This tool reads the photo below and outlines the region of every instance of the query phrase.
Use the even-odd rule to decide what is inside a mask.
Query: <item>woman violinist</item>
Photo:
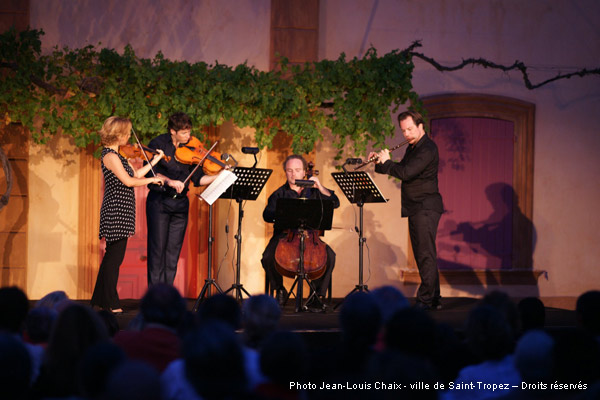
[[[218,175],[206,175],[200,167],[190,176],[197,165],[179,162],[175,155],[177,149],[187,144],[192,138],[191,134],[192,124],[191,118],[187,114],[179,112],[170,116],[167,125],[168,132],[160,135],[151,140],[147,147],[163,151],[165,155],[171,157],[170,162],[160,162],[155,169],[158,176],[164,178],[164,186],[152,184],[148,186],[150,190],[146,202],[147,234],[147,259],[148,281],[149,286],[160,282],[173,284],[177,269],[177,265],[185,234],[188,221],[189,201],[187,195],[190,180],[197,186],[209,185]]]
[[[283,164],[287,182],[270,195],[267,205],[263,212],[263,219],[267,222],[274,222],[277,199],[285,198],[327,199],[332,201],[334,208],[339,207],[340,203],[338,198],[333,191],[324,187],[316,175],[308,178],[315,182],[314,186],[305,188],[296,185],[294,181],[305,179],[307,171],[307,161],[300,155],[289,155]],[[261,262],[272,289],[276,290],[277,299],[281,306],[287,295],[282,277],[276,268],[275,254],[279,241],[287,233],[275,231],[263,253]],[[312,281],[315,287],[318,296],[324,297],[326,293],[335,263],[335,252],[326,244],[327,261],[325,267],[325,271],[321,277]],[[310,308],[323,303],[318,301],[312,304],[306,304]]]
[[[104,147],[101,156],[101,163],[105,186],[103,199],[100,214],[100,225],[99,238],[105,237],[106,241],[106,250],[99,269],[96,283],[90,304],[117,313],[122,312],[117,291],[117,284],[120,266],[124,258],[128,237],[135,234],[135,202],[134,187],[150,184],[162,185],[164,179],[160,177],[144,177],[151,167],[157,164],[163,156],[163,152],[159,150],[150,163],[139,169],[135,170],[128,160],[119,153],[119,147],[127,144],[131,134],[132,124],[130,119],[112,116],[105,121],[100,132],[101,141]]]

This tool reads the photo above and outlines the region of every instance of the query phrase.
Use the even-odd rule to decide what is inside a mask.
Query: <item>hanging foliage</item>
[[[138,57],[130,45],[120,54],[112,49],[89,46],[79,49],[55,48],[51,54],[41,54],[41,29],[16,32],[13,28],[0,36],[0,66],[3,70],[0,82],[0,111],[4,123],[19,122],[28,129],[36,142],[43,143],[57,133],[73,136],[76,145],[82,147],[99,143],[98,129],[109,115],[129,116],[140,136],[146,140],[165,131],[168,116],[175,111],[183,111],[189,114],[198,126],[219,125],[230,119],[238,126],[255,128],[258,147],[270,147],[275,134],[281,130],[291,135],[293,152],[308,153],[322,137],[321,130],[328,126],[334,134],[336,148],[340,149],[350,142],[356,152],[363,153],[368,143],[384,143],[385,137],[395,134],[389,109],[418,98],[411,85],[413,65],[407,52],[394,51],[379,58],[374,48],[361,59],[346,60],[343,54],[335,61],[326,60],[290,67],[285,58],[281,58],[278,70],[266,72],[244,64],[233,67],[221,64],[209,65],[203,62],[170,61],[159,52],[152,60]]]
[[[72,136],[77,146],[84,147],[90,144],[99,144],[98,129],[109,115],[129,116],[139,136],[147,140],[165,131],[168,116],[177,110],[189,113],[197,127],[219,125],[231,119],[237,126],[255,128],[255,141],[260,148],[271,147],[275,134],[281,130],[292,136],[292,150],[297,153],[308,153],[322,137],[322,129],[327,127],[332,131],[338,159],[348,143],[355,154],[364,154],[368,145],[383,146],[386,138],[394,135],[395,130],[391,115],[403,104],[423,112],[417,93],[412,88],[413,57],[422,59],[441,71],[452,71],[470,64],[505,70],[517,69],[522,73],[527,87],[532,89],[558,79],[600,73],[600,69],[579,71],[568,75],[561,75],[537,85],[530,84],[526,66],[519,62],[507,68],[481,59],[470,59],[455,67],[444,67],[432,59],[413,50],[421,44],[415,41],[408,49],[379,56],[373,47],[363,57],[346,60],[344,53],[336,60],[326,60],[290,67],[283,57],[274,71],[261,71],[244,63],[233,67],[221,64],[209,65],[203,62],[193,63],[167,60],[160,51],[152,60],[138,57],[130,45],[120,54],[113,49],[88,46],[80,49],[56,48],[48,55],[41,52],[42,30],[18,31],[11,29],[0,35],[0,120],[6,124],[18,122],[30,131],[35,142],[43,143],[58,133]],[[203,131],[198,129],[195,134],[202,137]]]

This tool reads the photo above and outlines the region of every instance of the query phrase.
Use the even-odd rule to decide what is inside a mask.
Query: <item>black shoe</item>
[[[442,308],[442,306],[441,297],[437,297],[439,298],[434,299],[432,303],[431,309],[434,310],[441,310]]]
[[[276,290],[276,297],[277,301],[280,306],[280,307],[284,307],[286,301],[288,296],[287,293],[286,289],[282,287],[282,288]]]
[[[305,307],[306,307],[308,311],[313,312],[325,312],[326,308],[327,308],[325,304],[324,303],[322,295],[317,297],[316,295],[311,297],[311,299],[307,302]]]
[[[429,305],[423,302],[419,301],[417,301],[414,306],[414,308],[421,310],[427,311],[432,309],[433,308]]]

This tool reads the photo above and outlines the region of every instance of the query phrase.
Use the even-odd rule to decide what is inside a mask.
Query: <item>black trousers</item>
[[[182,247],[188,221],[189,203],[187,196],[175,199],[163,193],[150,190],[146,203],[147,231],[147,268],[148,286],[159,283],[173,284],[177,270],[177,265]]]
[[[440,297],[440,293],[439,272],[437,266],[436,235],[441,214],[431,210],[420,210],[415,214],[408,217],[409,227],[409,234],[421,280],[421,284],[418,289],[417,294],[417,301],[424,303],[431,306],[433,302],[438,301]]]
[[[261,261],[263,267],[271,288],[275,290],[283,288],[283,276],[276,270],[275,263],[275,253],[279,240],[283,236],[273,236],[269,242],[263,253]],[[326,244],[327,260],[324,274],[319,278],[311,281],[315,289],[318,296],[325,296],[331,279],[331,275],[335,265],[335,261],[336,253]]]
[[[91,300],[91,306],[98,306],[104,309],[117,309],[121,308],[117,290],[117,285],[120,267],[123,261],[125,255],[128,238],[124,238],[111,242],[107,242],[104,256],[99,269],[97,279]]]

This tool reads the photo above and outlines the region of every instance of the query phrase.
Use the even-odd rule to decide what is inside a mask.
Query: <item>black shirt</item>
[[[332,190],[328,189],[332,195],[328,196],[323,195],[318,189],[313,187],[305,188],[298,194],[295,190],[291,189],[288,182],[285,183],[270,195],[267,205],[263,212],[263,219],[267,222],[273,223],[275,219],[275,215],[277,199],[282,198],[290,198],[323,199],[332,200],[334,208],[338,208],[340,204],[338,197]],[[282,233],[280,232],[274,232],[274,237]]]
[[[399,162],[388,160],[384,163],[375,165],[375,171],[379,173],[387,174],[402,180],[401,192],[402,208],[402,217],[413,215],[418,211],[422,209],[443,212],[443,203],[438,187],[438,175],[439,157],[437,145],[430,139],[428,135],[424,135],[415,145],[410,145],[407,149],[403,159]]]

